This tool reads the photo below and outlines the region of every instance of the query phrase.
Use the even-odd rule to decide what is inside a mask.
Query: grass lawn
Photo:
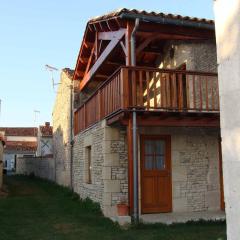
[[[67,189],[60,187],[52,183],[35,178],[29,178],[21,176],[12,176],[5,179],[9,192],[8,197],[0,198],[0,240],[61,240],[65,239],[70,240],[107,239],[115,240],[146,239],[153,240],[157,239],[168,240],[222,240],[226,239],[226,230],[225,223],[221,222],[213,223],[215,222],[206,223],[206,222],[182,224],[178,224],[167,226],[159,224],[149,225],[140,224],[139,226],[131,227],[127,230],[122,229],[108,219],[103,217],[97,206],[89,201],[81,201]]]

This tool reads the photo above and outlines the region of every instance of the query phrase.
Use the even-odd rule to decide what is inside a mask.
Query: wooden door
[[[172,212],[172,201],[171,166],[171,141],[170,136],[142,136],[141,139],[141,207],[142,213],[149,213]]]

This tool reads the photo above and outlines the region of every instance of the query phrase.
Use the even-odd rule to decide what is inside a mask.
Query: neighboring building
[[[214,219],[218,216],[225,217],[221,211],[224,207],[221,163],[219,105],[214,21],[210,20],[133,10],[123,9],[93,19],[88,22],[72,80],[79,82],[78,106],[74,113],[73,182],[73,189],[83,198],[89,197],[100,204],[104,214],[110,217],[116,217],[118,203],[129,204],[130,215],[139,213],[142,219],[146,221],[167,221],[164,217],[168,216],[169,221],[183,221],[202,218]],[[54,153],[57,157],[57,161],[62,161],[61,166],[67,166],[70,138],[70,96],[66,86],[70,83],[68,79],[64,89],[62,84],[58,93],[53,115],[54,141],[58,141],[54,147]],[[150,213],[161,213],[153,218]],[[67,76],[62,72],[62,80]],[[136,19],[140,19],[139,25]]]
[[[215,0],[214,9],[215,7],[216,29],[217,50],[218,56],[218,64],[220,95],[221,117],[221,129],[223,158],[223,169],[226,207],[227,229],[227,240],[238,240],[240,235],[240,230],[239,226],[240,220],[240,210],[239,206],[240,198],[240,149],[238,143],[239,143],[240,129],[240,100],[239,102],[240,94],[240,23],[239,19],[240,15],[240,0],[234,0],[230,1],[222,0]]]
[[[3,153],[5,142],[4,137],[1,133],[0,131],[0,192],[3,184]]]
[[[72,152],[71,154],[72,149],[71,142],[73,134],[72,131],[72,112],[74,107],[72,105],[74,96],[73,92],[74,88],[72,88],[72,84],[73,70],[66,68],[62,70],[60,82],[58,89],[52,115],[53,121],[53,144],[54,158],[56,170],[56,181],[58,184],[71,187],[72,183],[71,176],[72,176],[71,172]],[[75,80],[74,85],[78,84]]]
[[[53,155],[53,129],[49,122],[46,122],[45,125],[40,125],[38,131],[38,143],[37,152],[37,156],[47,156],[49,157]]]
[[[17,157],[30,156],[34,156],[36,155],[37,145],[37,135],[38,129],[33,127],[21,127],[17,128],[13,127],[7,127],[5,128],[0,128],[0,132],[4,132],[6,143],[5,149],[4,152],[4,168],[9,171],[17,169],[16,168],[16,161]]]

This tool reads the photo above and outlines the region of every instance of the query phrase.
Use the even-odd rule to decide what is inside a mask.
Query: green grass
[[[76,194],[72,194],[68,189],[58,186],[52,183],[35,178],[31,178],[20,176],[11,176],[4,180],[9,190],[9,196],[5,198],[0,198],[0,240],[65,240],[63,239],[71,240],[105,239],[118,240],[146,239],[153,240],[157,239],[168,240],[222,240],[226,239],[225,230],[225,222],[205,222],[182,224],[178,224],[167,226],[159,224],[147,225],[139,224],[141,225],[130,227],[127,231],[121,228],[108,219],[103,217],[97,204],[95,204],[88,200],[84,201],[79,200]]]

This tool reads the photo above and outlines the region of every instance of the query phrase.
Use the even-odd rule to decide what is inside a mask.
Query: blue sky
[[[93,0],[89,1],[73,0],[43,0],[39,1],[27,0],[14,0],[8,1],[0,0],[0,98],[2,101],[0,120],[0,126],[33,126],[48,121],[52,121],[52,111],[55,95],[56,94],[52,87],[50,74],[45,70],[44,65],[47,64],[54,66],[60,69],[67,67],[74,68],[80,45],[87,21],[91,18],[122,7],[142,9],[159,12],[174,13],[185,15],[209,18],[213,18],[212,0],[138,0],[123,0],[119,1],[111,0]],[[37,116],[37,121],[34,121],[34,110],[41,111]],[[55,81],[59,81],[59,73],[55,73]]]

